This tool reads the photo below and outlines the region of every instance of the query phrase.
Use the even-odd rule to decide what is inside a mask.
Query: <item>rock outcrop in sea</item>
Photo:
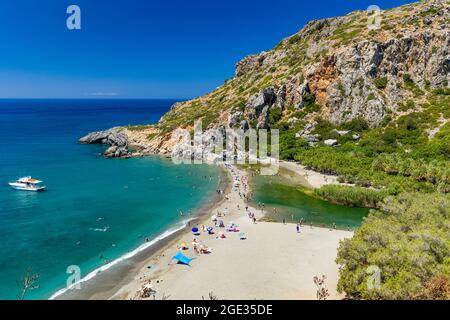
[[[102,144],[110,146],[104,153],[105,156],[115,158],[127,158],[131,156],[131,153],[128,149],[128,135],[122,132],[122,128],[118,127],[107,130],[89,133],[89,134],[79,139],[79,143],[92,144]]]

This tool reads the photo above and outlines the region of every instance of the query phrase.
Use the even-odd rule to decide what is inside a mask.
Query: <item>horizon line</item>
[[[71,97],[65,98],[61,97],[41,97],[37,98],[29,97],[20,97],[16,98],[12,97],[5,98],[0,96],[0,100],[173,100],[186,101],[194,99],[195,98],[178,98],[174,97],[168,98],[163,98],[141,97],[117,97],[103,96],[101,97],[91,97],[81,98],[79,97],[75,98]]]

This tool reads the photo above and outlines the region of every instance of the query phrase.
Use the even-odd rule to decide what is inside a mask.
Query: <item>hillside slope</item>
[[[249,56],[237,63],[235,76],[207,95],[176,104],[155,125],[121,128],[97,135],[95,140],[90,136],[83,138],[83,142],[106,143],[112,145],[107,154],[113,156],[137,155],[157,153],[169,155],[178,143],[173,134],[178,127],[192,130],[195,120],[202,119],[204,129],[250,128],[279,129],[281,133],[280,144],[281,158],[295,159],[319,171],[341,175],[344,180],[378,187],[398,185],[415,190],[440,190],[448,193],[450,174],[447,168],[450,151],[449,99],[450,55],[450,6],[448,0],[427,0],[380,12],[380,28],[374,28],[374,23],[379,21],[376,12],[357,11],[341,17],[312,21],[297,33],[283,40],[272,50]],[[206,133],[203,141],[212,137]],[[128,141],[122,144],[124,136]]]
[[[296,34],[282,41],[272,50],[245,58],[236,65],[236,76],[208,95],[174,105],[157,125],[158,135],[152,145],[157,152],[171,151],[170,132],[179,127],[191,127],[195,119],[202,119],[204,128],[219,127],[251,127],[266,128],[270,126],[270,112],[278,107],[282,114],[282,119],[293,123],[299,120],[312,122],[317,115],[335,124],[342,124],[356,118],[365,119],[371,128],[380,126],[385,116],[401,114],[403,105],[407,100],[425,101],[426,91],[448,86],[450,58],[449,5],[447,1],[424,1],[382,12],[380,29],[370,30],[369,26],[371,15],[364,11],[353,12],[346,16],[310,22]]]

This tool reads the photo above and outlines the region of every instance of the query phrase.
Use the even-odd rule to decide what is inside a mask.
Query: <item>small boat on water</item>
[[[39,185],[44,181],[37,180],[31,177],[32,176],[26,176],[28,177],[23,177],[14,182],[9,182],[8,184],[14,189],[24,191],[32,191],[36,192],[39,191],[43,191],[47,188],[45,186]]]

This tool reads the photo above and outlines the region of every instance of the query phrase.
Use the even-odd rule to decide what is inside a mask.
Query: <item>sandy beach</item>
[[[294,172],[298,175],[302,177],[304,181],[303,185],[306,187],[315,188],[319,188],[325,185],[332,184],[342,184],[337,181],[337,176],[330,175],[324,174],[311,170],[309,170],[304,166],[296,162],[284,161],[279,162],[281,168]]]
[[[228,171],[233,182],[240,181],[239,186],[228,188],[227,198],[191,227],[197,226],[200,230],[200,235],[194,235],[188,231],[184,231],[169,243],[142,261],[140,269],[109,298],[114,299],[140,299],[143,287],[151,288],[155,293],[146,299],[209,299],[210,294],[219,299],[316,299],[316,288],[313,280],[314,276],[326,275],[326,285],[330,294],[329,299],[340,299],[344,296],[336,292],[336,286],[338,279],[338,267],[334,261],[339,241],[352,236],[352,232],[304,226],[297,232],[295,224],[270,223],[257,221],[264,215],[263,209],[255,208],[248,208],[243,195],[249,192],[246,173],[234,167],[228,167]],[[223,228],[214,228],[216,234],[210,235],[202,229],[214,225],[211,216],[222,214],[218,219],[223,221],[226,227],[233,222],[239,231],[235,232],[228,232]],[[189,258],[194,258],[189,266],[178,264],[172,259],[183,242],[189,248],[181,252]],[[333,181],[320,174],[314,175],[309,174],[305,177],[311,186],[316,187]],[[199,254],[194,251],[194,239],[197,247],[210,248],[211,254]],[[223,232],[226,238],[217,238],[218,232]],[[247,236],[245,240],[239,239],[242,232]],[[248,215],[255,214],[256,224]],[[298,171],[298,166],[289,169]]]

